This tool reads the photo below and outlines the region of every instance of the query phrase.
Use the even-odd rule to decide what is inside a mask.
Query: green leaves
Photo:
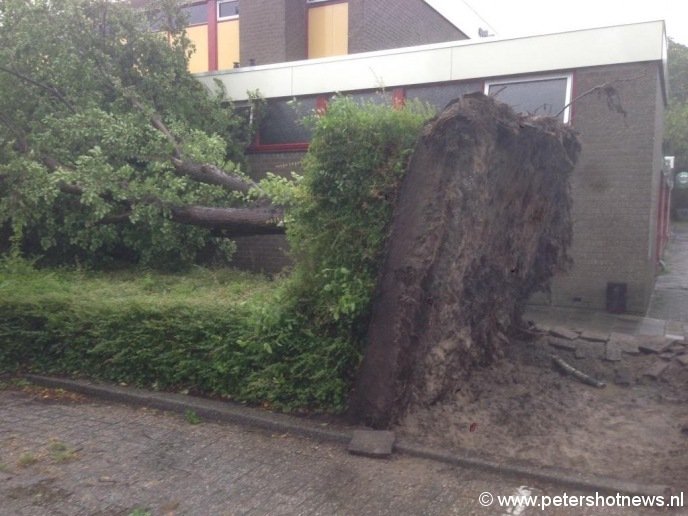
[[[190,48],[176,0],[164,0],[156,4],[170,28],[169,38],[152,32],[145,15],[125,2],[102,0],[7,0],[0,3],[0,171],[0,225],[13,228],[15,246],[27,255],[44,254],[47,261],[62,263],[74,260],[100,265],[114,254],[135,261],[172,267],[188,266],[209,243],[217,242],[222,250],[232,249],[230,243],[205,229],[180,227],[169,222],[170,203],[230,206],[239,202],[238,197],[216,186],[203,185],[175,174],[169,161],[177,144],[188,158],[225,167],[230,172],[240,173],[249,131],[243,118],[236,116],[221,94],[211,96],[187,70],[186,54]],[[150,125],[153,113],[172,131],[170,139]],[[80,187],[82,196],[65,193],[64,185]]]
[[[396,109],[388,104],[371,102],[360,104],[348,97],[336,97],[330,103],[326,114],[311,120],[314,125],[314,136],[304,164],[304,176],[289,194],[292,199],[287,228],[290,244],[297,261],[290,288],[299,310],[308,314],[308,319],[327,334],[349,338],[362,333],[361,323],[367,315],[395,198],[410,153],[424,121],[433,114],[425,105],[411,103],[403,109]]]

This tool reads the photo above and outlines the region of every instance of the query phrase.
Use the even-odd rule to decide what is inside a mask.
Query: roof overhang
[[[658,61],[666,97],[666,34],[663,20],[523,37],[468,40],[317,59],[241,68],[198,74],[199,80],[211,89],[216,79],[222,82],[229,97],[236,101],[248,100],[250,92],[258,92],[266,98],[291,97],[336,92],[395,87],[399,86],[485,78],[565,70],[625,63]]]

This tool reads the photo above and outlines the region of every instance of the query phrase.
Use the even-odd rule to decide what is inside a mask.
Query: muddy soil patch
[[[401,437],[433,446],[468,451],[487,458],[506,458],[533,465],[544,465],[647,483],[661,483],[684,488],[688,474],[688,368],[677,359],[685,355],[663,356],[657,353],[623,354],[621,361],[608,361],[605,356],[605,343],[592,343],[588,356],[576,358],[575,350],[557,349],[542,339],[512,343],[505,357],[490,366],[475,370],[460,389],[443,401],[430,406],[413,408],[395,429]],[[607,383],[605,388],[590,387],[557,370],[552,363],[553,352],[577,368]],[[667,363],[659,378],[649,375],[660,360]]]

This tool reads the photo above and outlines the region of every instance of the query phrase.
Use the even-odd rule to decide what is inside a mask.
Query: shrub
[[[149,272],[88,274],[83,272],[40,271],[13,257],[0,263],[0,369],[61,373],[166,389],[186,389],[289,410],[304,407],[342,411],[360,357],[362,337],[398,186],[420,127],[430,113],[426,107],[414,103],[402,109],[371,103],[361,105],[344,96],[333,99],[326,114],[313,119],[314,135],[304,166],[304,175],[294,184],[274,177],[264,182],[263,188],[288,207],[288,236],[297,263],[291,277],[273,282],[240,273],[197,269],[183,276]]]

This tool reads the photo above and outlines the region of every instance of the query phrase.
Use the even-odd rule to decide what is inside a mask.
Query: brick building
[[[191,3],[183,8],[189,22],[187,34],[194,44],[196,50],[190,61],[190,71],[196,73],[240,67],[333,56],[423,44],[465,39],[489,32],[489,26],[459,0],[244,0],[205,0]],[[150,0],[132,0],[134,5],[151,6]]]
[[[231,97],[241,102],[249,91],[259,90],[268,100],[268,112],[250,156],[250,173],[258,178],[266,172],[285,173],[297,169],[308,144],[309,133],[297,122],[302,115],[323,103],[335,92],[346,92],[361,98],[380,98],[379,87],[385,86],[385,95],[395,102],[418,97],[441,108],[449,101],[472,90],[495,94],[521,111],[557,115],[578,130],[584,148],[572,179],[574,231],[573,270],[555,277],[551,293],[537,297],[534,302],[602,309],[606,309],[610,292],[625,299],[625,310],[644,313],[654,284],[656,268],[667,235],[669,171],[665,168],[661,149],[666,88],[665,78],[666,44],[664,25],[661,21],[510,39],[460,40],[434,44],[256,66],[202,74],[198,78],[212,88],[212,79],[221,79]],[[275,239],[268,244],[264,237],[253,237],[239,242],[238,265],[271,271],[283,263],[274,253]],[[580,94],[605,83],[615,86],[625,115],[609,109],[605,98],[593,93],[567,105]],[[297,99],[297,110],[289,101]]]
[[[555,115],[578,130],[584,148],[572,179],[574,234],[572,271],[555,277],[550,294],[537,296],[533,302],[598,309],[607,309],[611,293],[617,309],[644,313],[653,287],[656,269],[668,232],[668,194],[671,175],[662,157],[663,113],[666,102],[666,40],[664,24],[660,21],[508,39],[481,39],[490,29],[481,19],[458,19],[445,0],[329,0],[255,0],[242,2],[240,15],[236,12],[239,2],[212,0],[199,4],[207,15],[202,30],[193,34],[200,56],[192,68],[210,89],[218,78],[237,104],[248,99],[248,91],[259,91],[267,100],[267,113],[250,153],[250,174],[257,178],[269,171],[286,174],[297,169],[308,146],[309,133],[298,121],[338,91],[369,100],[385,97],[397,104],[416,97],[441,108],[460,95],[475,91],[494,94],[520,111]],[[239,238],[236,265],[273,273],[286,264],[284,239],[275,236]],[[604,83],[616,87],[624,114],[609,109],[605,98],[594,93],[573,101],[581,94]],[[222,27],[227,23],[236,23],[235,30]]]

